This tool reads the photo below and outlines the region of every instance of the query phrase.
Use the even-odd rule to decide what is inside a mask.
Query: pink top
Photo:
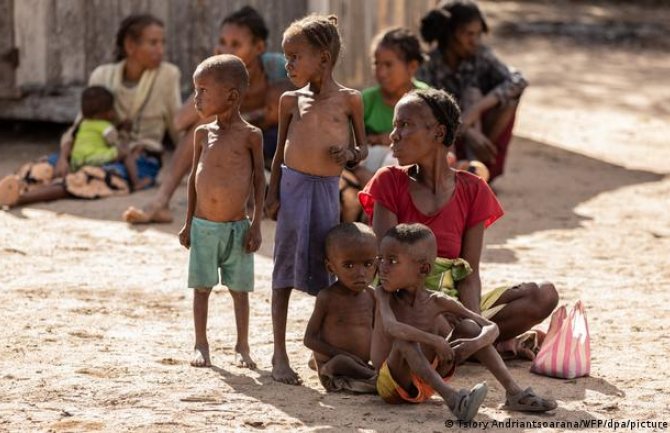
[[[486,229],[504,214],[502,207],[486,182],[471,173],[463,171],[455,171],[455,190],[450,200],[438,211],[432,215],[426,215],[420,212],[413,203],[409,189],[409,171],[412,166],[391,166],[380,169],[359,194],[359,199],[372,224],[374,205],[376,201],[394,214],[400,223],[423,223],[432,229],[437,239],[439,257],[452,259],[460,257],[462,240],[466,230],[483,222]]]

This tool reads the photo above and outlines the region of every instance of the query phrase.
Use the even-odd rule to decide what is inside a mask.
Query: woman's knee
[[[543,282],[539,284],[535,283],[525,283],[529,296],[532,301],[532,307],[529,313],[531,316],[540,321],[549,316],[557,306],[559,298],[556,288],[551,282]]]
[[[463,338],[472,338],[478,336],[481,332],[481,326],[472,320],[470,319],[463,319],[455,326],[452,335],[452,339]]]

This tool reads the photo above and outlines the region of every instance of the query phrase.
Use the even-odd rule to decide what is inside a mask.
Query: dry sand
[[[251,372],[232,365],[235,333],[231,298],[219,287],[211,298],[210,329],[213,368],[198,370],[187,365],[192,343],[191,294],[185,289],[186,251],[179,246],[176,235],[180,224],[133,228],[117,220],[128,204],[142,205],[154,192],[150,190],[127,197],[88,202],[69,200],[0,212],[0,345],[0,431],[334,431],[424,432],[447,431],[444,421],[453,419],[438,398],[420,406],[388,406],[375,397],[326,394],[307,365],[308,352],[302,345],[302,337],[314,300],[297,292],[291,300],[287,338],[289,354],[306,385],[295,387],[274,383],[269,375],[272,344],[270,313],[270,283],[273,222],[264,224],[264,246],[256,258],[257,288],[252,297],[251,344],[260,369]],[[556,422],[587,420],[670,421],[669,375],[664,366],[670,347],[670,186],[669,168],[670,57],[654,49],[617,48],[606,44],[584,44],[564,38],[540,37],[517,40],[499,39],[496,46],[502,58],[522,69],[533,83],[524,98],[505,177],[495,184],[507,215],[487,232],[482,273],[485,288],[511,282],[551,279],[559,289],[562,302],[570,305],[580,298],[587,306],[592,348],[592,377],[573,380],[552,379],[529,374],[529,362],[513,361],[508,364],[519,381],[559,400],[559,408],[553,415],[539,416],[503,412],[498,407],[505,393],[489,374],[476,364],[461,367],[453,384],[459,388],[487,379],[491,389],[476,420]],[[33,134],[5,133],[0,137],[0,174],[12,171],[22,161],[54,149],[56,139],[35,139]],[[502,21],[515,12],[516,2],[487,5],[493,20]],[[179,222],[186,207],[183,184],[172,202]],[[667,22],[668,9],[659,9],[653,17]],[[597,17],[611,12],[603,7],[588,10]],[[515,427],[511,431],[539,429]]]

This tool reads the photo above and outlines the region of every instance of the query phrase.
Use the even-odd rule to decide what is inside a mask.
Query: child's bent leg
[[[369,379],[375,377],[376,375],[375,371],[369,366],[364,365],[347,355],[336,355],[327,362],[323,364],[319,370],[319,374],[326,374],[330,376],[345,376],[357,379]]]
[[[210,288],[198,288],[194,290],[193,312],[194,316],[195,340],[194,355],[190,365],[197,367],[205,367],[211,365],[209,353],[209,348],[206,331],[207,329],[208,303],[208,299],[212,289]]]
[[[456,403],[456,393],[454,389],[448,386],[424,355],[418,343],[396,340],[387,359],[387,365],[395,381],[405,390],[412,390],[414,386],[412,379],[412,373],[418,376],[426,382],[437,392],[441,395],[447,405],[452,409]]]
[[[272,376],[274,380],[285,383],[297,385],[301,383],[301,379],[293,369],[291,369],[286,348],[286,328],[288,305],[292,288],[280,288],[272,290],[272,317],[274,344],[274,351],[272,359]]]
[[[235,348],[236,353],[240,358],[238,362],[240,366],[253,369],[256,368],[256,364],[250,355],[250,350],[248,341],[249,319],[249,307],[248,292],[241,292],[230,290],[229,291],[233,299],[237,333],[237,340]]]
[[[522,390],[516,382],[499,354],[491,344],[474,353],[475,357],[491,372],[501,385],[505,388],[508,402],[515,396],[521,396],[515,402],[515,410],[523,410],[517,408],[526,406],[526,410],[533,411],[545,411],[554,409],[556,405],[555,401],[543,399],[535,395],[524,395]],[[462,338],[466,339],[478,336],[481,329],[478,324],[471,320],[463,320],[455,327],[454,331],[450,337],[450,340]],[[472,353],[455,353],[457,359],[467,359]],[[458,352],[458,348],[454,351]]]
[[[336,355],[318,369],[319,379],[324,387],[328,391],[340,391],[344,390],[359,393],[377,394],[376,383],[377,375],[375,370],[370,365],[365,365],[349,356],[345,355]]]

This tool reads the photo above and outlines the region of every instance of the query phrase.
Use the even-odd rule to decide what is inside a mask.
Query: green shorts
[[[246,253],[244,246],[245,236],[250,226],[249,219],[230,222],[214,222],[194,217],[191,224],[188,281],[188,288],[210,288],[216,286],[219,282],[219,270],[221,284],[225,285],[231,290],[241,292],[253,292],[254,280],[254,266],[253,253]]]

